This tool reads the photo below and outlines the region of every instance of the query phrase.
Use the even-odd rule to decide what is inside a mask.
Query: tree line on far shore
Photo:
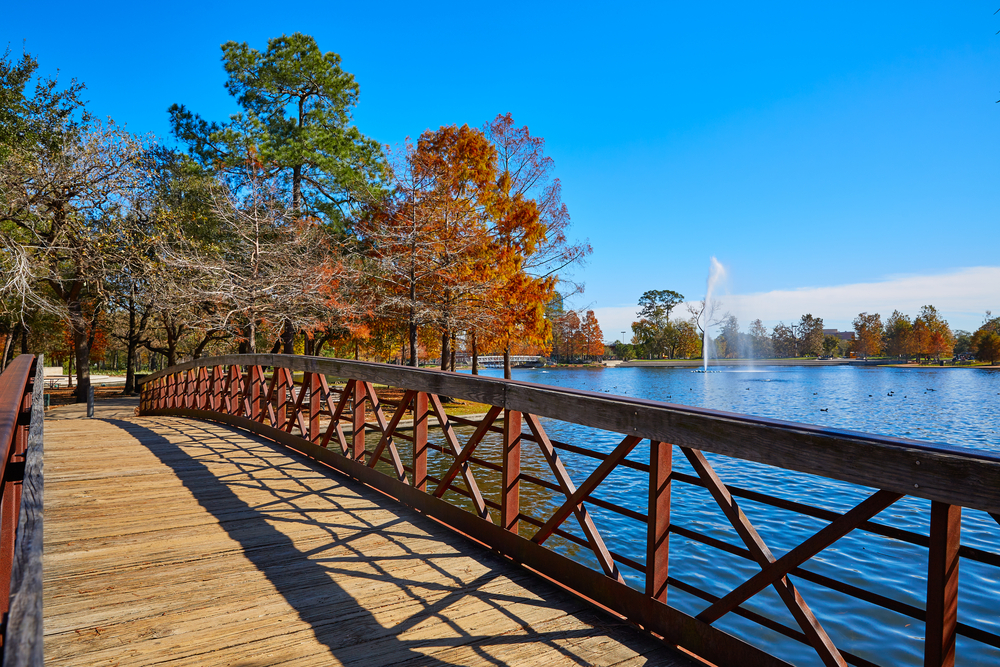
[[[684,301],[683,295],[671,290],[649,290],[639,300],[638,320],[631,324],[632,336],[629,342],[617,341],[609,351],[620,359],[695,358],[702,356],[705,329],[717,332],[714,338],[710,337],[709,356],[725,359],[746,358],[842,357],[852,354],[858,357],[888,356],[903,359],[939,359],[953,356],[976,357],[983,361],[995,362],[1000,356],[1000,319],[987,311],[982,326],[975,332],[953,331],[934,306],[926,305],[914,319],[896,309],[883,324],[880,314],[861,313],[854,319],[852,336],[841,336],[824,333],[824,320],[809,313],[789,325],[780,322],[769,330],[760,319],[753,320],[746,331],[741,331],[736,316],[715,313],[716,304],[688,304],[688,317],[671,317],[675,308]]]
[[[589,244],[569,239],[570,217],[543,141],[503,113],[480,128],[452,125],[425,132],[394,150],[361,134],[351,121],[360,89],[334,52],[321,52],[312,37],[298,33],[270,40],[264,52],[233,41],[222,46],[227,88],[241,110],[226,122],[209,121],[179,103],[167,110],[178,150],[92,115],[83,100],[84,85],[41,76],[33,56],[0,56],[0,369],[19,347],[75,362],[78,385],[85,389],[93,360],[122,352],[127,392],[134,388],[133,371],[142,358],[150,368],[214,353],[265,351],[363,357],[412,365],[438,357],[442,368],[454,368],[456,352],[504,354],[508,376],[510,354],[545,353],[554,345],[568,357],[591,355],[601,337],[596,317],[563,311],[560,292],[575,291],[565,272],[590,254]]]

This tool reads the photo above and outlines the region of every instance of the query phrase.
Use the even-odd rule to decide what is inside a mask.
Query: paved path
[[[178,418],[134,416],[135,400],[99,401],[95,420],[83,418],[84,405],[51,409],[45,428],[45,649],[47,665],[378,665],[693,665],[673,650],[386,497],[268,442],[221,426]]]

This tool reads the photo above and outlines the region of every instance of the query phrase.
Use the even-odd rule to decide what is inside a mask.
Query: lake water
[[[684,368],[514,369],[515,380],[656,400],[992,451],[1000,451],[1000,372],[973,369],[761,366],[753,368],[724,368],[718,373],[696,373]],[[879,665],[922,665],[924,626],[919,620],[861,601],[794,576],[793,580],[838,647]],[[804,564],[806,569],[923,609],[926,592],[926,548],[856,530]],[[872,490],[817,477],[712,455],[708,457],[725,483],[842,513],[863,500]],[[671,535],[670,575],[719,597],[759,571],[752,562],[677,535]],[[959,621],[1000,635],[1000,569],[963,559],[960,572]],[[744,546],[706,490],[678,482],[672,491],[671,522],[739,547]],[[823,521],[741,499],[739,503],[774,553],[779,556],[825,525]],[[813,649],[731,613],[715,624],[797,665],[821,665]],[[591,505],[594,521],[611,550],[643,562],[645,558],[645,525]],[[646,513],[646,474],[620,467],[598,488],[597,497]],[[546,419],[542,422],[551,438],[608,453],[620,442],[620,435]],[[964,510],[961,543],[995,553],[1000,552],[1000,526],[984,512]],[[905,497],[873,520],[927,535],[929,502]],[[796,629],[796,624],[771,587],[745,602],[743,608]],[[542,520],[560,503],[557,494],[522,483],[522,511]],[[960,636],[957,665],[1000,664],[1000,649]],[[541,454],[528,442],[522,447],[523,471],[554,481]],[[594,459],[561,452],[565,465],[578,485],[597,465]],[[545,544],[599,570],[591,553],[556,535]],[[668,603],[695,616],[708,603],[671,586]],[[476,477],[485,497],[498,497],[499,474],[477,466]],[[476,454],[489,460],[499,461],[499,438],[486,438]],[[448,461],[438,455],[430,458],[430,473],[440,476]],[[642,574],[623,566],[627,582],[642,590]],[[674,469],[694,475],[685,458],[675,448]],[[639,445],[629,459],[648,463],[648,446]],[[583,537],[573,518],[562,525],[567,532]],[[502,372],[487,370],[483,375],[499,376]]]

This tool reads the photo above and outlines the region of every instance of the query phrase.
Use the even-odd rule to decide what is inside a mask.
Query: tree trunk
[[[479,375],[478,358],[478,351],[477,340],[475,331],[471,332],[472,340],[472,369],[471,371],[472,375]]]
[[[313,353],[314,356],[322,356],[322,351],[324,346],[330,339],[330,335],[328,334],[323,336],[322,336],[316,341],[315,346]]]
[[[21,354],[29,354],[28,343],[28,334],[29,330],[26,324],[22,323],[21,330]]]
[[[442,333],[440,368],[443,372],[448,369],[448,360],[450,356],[450,338],[449,333],[446,331]]]
[[[84,332],[73,331],[74,354],[77,367],[77,378],[76,403],[86,403],[90,386],[90,370],[89,366],[90,358],[90,352],[89,337]]]
[[[450,371],[455,373],[456,367],[456,334],[453,332],[451,335],[450,365]]]
[[[12,331],[8,333],[6,337],[2,356],[0,356],[0,373],[6,368],[8,361],[8,357],[13,347],[14,332]]]
[[[126,377],[123,392],[126,396],[135,394],[135,374],[134,365],[138,343],[139,336],[136,331],[137,327],[135,302],[133,297],[134,293],[134,286],[128,302],[129,318],[129,327],[126,342],[127,351],[126,370]]]
[[[417,348],[417,342],[418,332],[416,323],[411,319],[409,325],[409,343],[410,351],[409,366],[414,367],[418,367]]]
[[[282,348],[282,353],[288,355],[294,355],[294,338],[295,332],[291,320],[285,317],[281,336]]]
[[[504,350],[504,379],[512,379],[510,346],[508,343]]]
[[[126,395],[133,395],[135,392],[135,367],[136,355],[138,347],[138,342],[134,340],[130,337],[127,343],[126,374],[126,378],[123,393]]]

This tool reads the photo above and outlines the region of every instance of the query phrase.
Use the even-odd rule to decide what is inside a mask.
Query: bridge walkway
[[[135,417],[136,400],[99,401],[95,418],[86,420],[83,405],[51,409],[45,425],[45,525],[44,596],[46,665],[226,665],[244,667],[271,665],[694,665],[686,656],[422,515],[354,481],[272,443],[225,426],[172,417]]]

